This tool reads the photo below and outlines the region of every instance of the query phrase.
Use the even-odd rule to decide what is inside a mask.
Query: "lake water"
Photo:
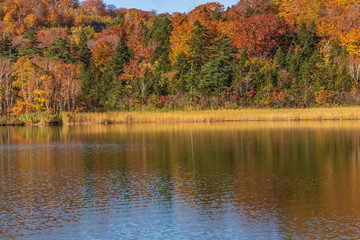
[[[0,239],[299,239],[360,238],[360,122],[334,122],[268,122],[209,124],[182,124],[166,125],[156,124],[128,126],[124,125],[57,127],[0,127]]]

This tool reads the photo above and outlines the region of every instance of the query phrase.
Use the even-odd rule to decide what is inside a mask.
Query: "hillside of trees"
[[[81,2],[74,0],[0,0],[0,115],[17,115],[25,113],[39,112],[128,110],[151,109],[205,109],[259,107],[303,107],[345,105],[355,105],[360,103],[360,2],[356,0],[243,0],[226,10],[220,3],[208,3],[197,7],[189,13],[160,14],[133,9],[117,9],[112,5],[107,5],[101,0],[88,0]]]

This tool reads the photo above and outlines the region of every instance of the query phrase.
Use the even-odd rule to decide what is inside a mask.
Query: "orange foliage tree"
[[[207,33],[210,39],[213,41],[222,35],[230,35],[231,29],[231,24],[227,21],[225,21],[223,17],[225,17],[223,10],[223,5],[216,3],[208,3],[199,6],[187,14],[174,14],[173,19],[173,30],[170,37],[171,49],[170,58],[173,63],[175,62],[178,55],[182,52],[189,56],[189,41],[191,37],[192,30],[196,29],[195,22],[199,22],[201,25],[207,29]]]

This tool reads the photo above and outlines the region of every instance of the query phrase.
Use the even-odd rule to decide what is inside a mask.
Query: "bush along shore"
[[[0,118],[0,125],[70,125],[93,124],[120,124],[153,123],[182,123],[219,122],[242,121],[293,121],[310,120],[314,121],[319,120],[360,120],[360,107],[339,107],[335,108],[319,108],[297,109],[250,109],[230,110],[226,109],[220,110],[166,111],[133,111],[111,112],[85,112],[81,113],[65,112],[58,114],[35,113],[31,114],[23,114],[17,117],[12,116]]]

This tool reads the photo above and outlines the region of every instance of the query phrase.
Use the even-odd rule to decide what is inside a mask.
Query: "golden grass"
[[[193,111],[145,111],[123,112],[86,113],[63,113],[62,118],[63,124],[96,124],[119,123],[160,123],[183,122],[214,122],[237,121],[285,121],[308,120],[360,120],[360,107],[337,107],[335,108],[320,108],[298,109],[251,109],[229,110],[215,110]]]

